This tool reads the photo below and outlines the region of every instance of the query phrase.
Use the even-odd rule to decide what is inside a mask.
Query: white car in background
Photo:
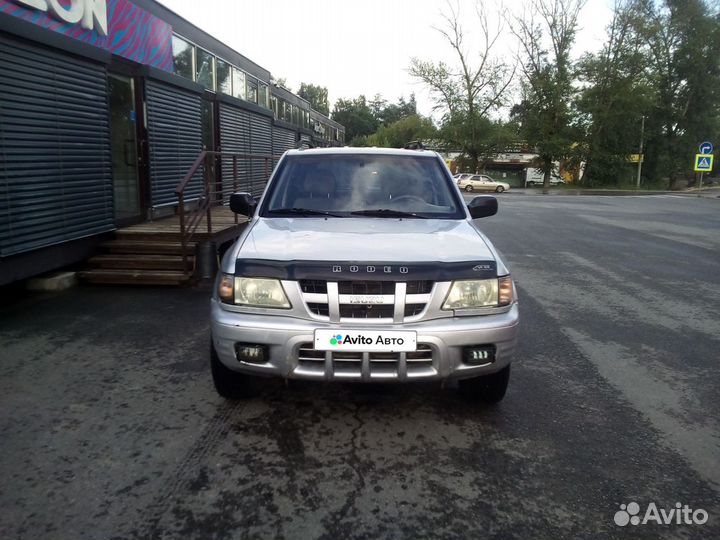
[[[481,191],[487,191],[501,193],[510,189],[510,184],[503,182],[499,182],[486,175],[477,174],[479,175],[469,175],[465,178],[461,178],[457,182],[458,187],[466,192]]]

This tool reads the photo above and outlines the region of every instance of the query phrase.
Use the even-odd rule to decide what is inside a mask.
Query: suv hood
[[[352,261],[356,260],[398,262],[457,262],[487,260],[495,260],[494,254],[478,231],[467,220],[402,219],[380,218],[260,218],[252,225],[237,255],[238,258],[288,261],[306,260],[321,261]]]

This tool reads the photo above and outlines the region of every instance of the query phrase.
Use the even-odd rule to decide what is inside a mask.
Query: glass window
[[[231,65],[221,59],[217,59],[216,62],[217,91],[228,95],[232,95],[232,88]]]
[[[292,121],[292,106],[289,102],[284,102],[284,114],[283,118],[286,122],[291,123]]]
[[[279,117],[279,102],[277,97],[275,96],[271,96],[271,105],[274,117],[277,118]]]
[[[305,154],[287,156],[265,196],[260,215],[264,217],[303,217],[291,211],[295,208],[305,208],[337,214],[341,217],[366,215],[370,218],[384,215],[377,209],[393,210],[412,213],[420,217],[443,219],[461,219],[465,216],[464,205],[454,185],[448,177],[445,166],[437,157],[422,155],[335,154]]]
[[[258,89],[257,80],[247,75],[246,80],[246,85],[247,91],[246,100],[257,104],[257,97]]]
[[[245,73],[237,68],[233,67],[232,71],[233,73],[233,96],[240,99],[246,99],[246,88]]]
[[[258,96],[258,104],[265,108],[269,108],[269,98],[268,85],[267,85],[259,81]]]
[[[202,49],[198,48],[196,52],[196,81],[207,89],[215,91],[215,66],[214,62],[216,60],[212,54]]]
[[[190,43],[175,35],[172,35],[172,47],[174,63],[174,73],[187,78],[193,80],[194,71],[193,66],[193,54],[194,48]]]
[[[292,119],[293,124],[299,125],[300,121],[299,115],[300,111],[300,110],[298,106],[293,106],[293,110]]]

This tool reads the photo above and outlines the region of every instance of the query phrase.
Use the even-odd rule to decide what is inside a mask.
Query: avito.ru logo
[[[629,524],[636,525],[652,523],[663,525],[668,525],[672,524],[681,525],[700,525],[705,524],[708,520],[708,513],[702,509],[698,509],[694,510],[687,505],[683,505],[679,502],[675,504],[675,508],[668,510],[660,508],[653,501],[649,504],[643,516],[640,516],[640,505],[634,501],[627,504],[620,504],[620,510],[615,513],[614,518],[614,522],[619,526],[625,526]]]

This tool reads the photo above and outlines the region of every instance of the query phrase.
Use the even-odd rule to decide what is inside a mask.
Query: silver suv
[[[252,217],[249,225],[223,259],[211,304],[211,366],[215,387],[222,396],[235,399],[251,392],[254,375],[329,381],[398,382],[429,380],[458,380],[461,390],[488,402],[497,402],[505,395],[518,327],[518,308],[515,288],[506,265],[473,220],[497,213],[497,200],[491,196],[477,196],[466,206],[441,156],[431,151],[343,148],[288,151],[280,160],[259,203],[248,194],[232,194],[230,204],[232,211]]]

